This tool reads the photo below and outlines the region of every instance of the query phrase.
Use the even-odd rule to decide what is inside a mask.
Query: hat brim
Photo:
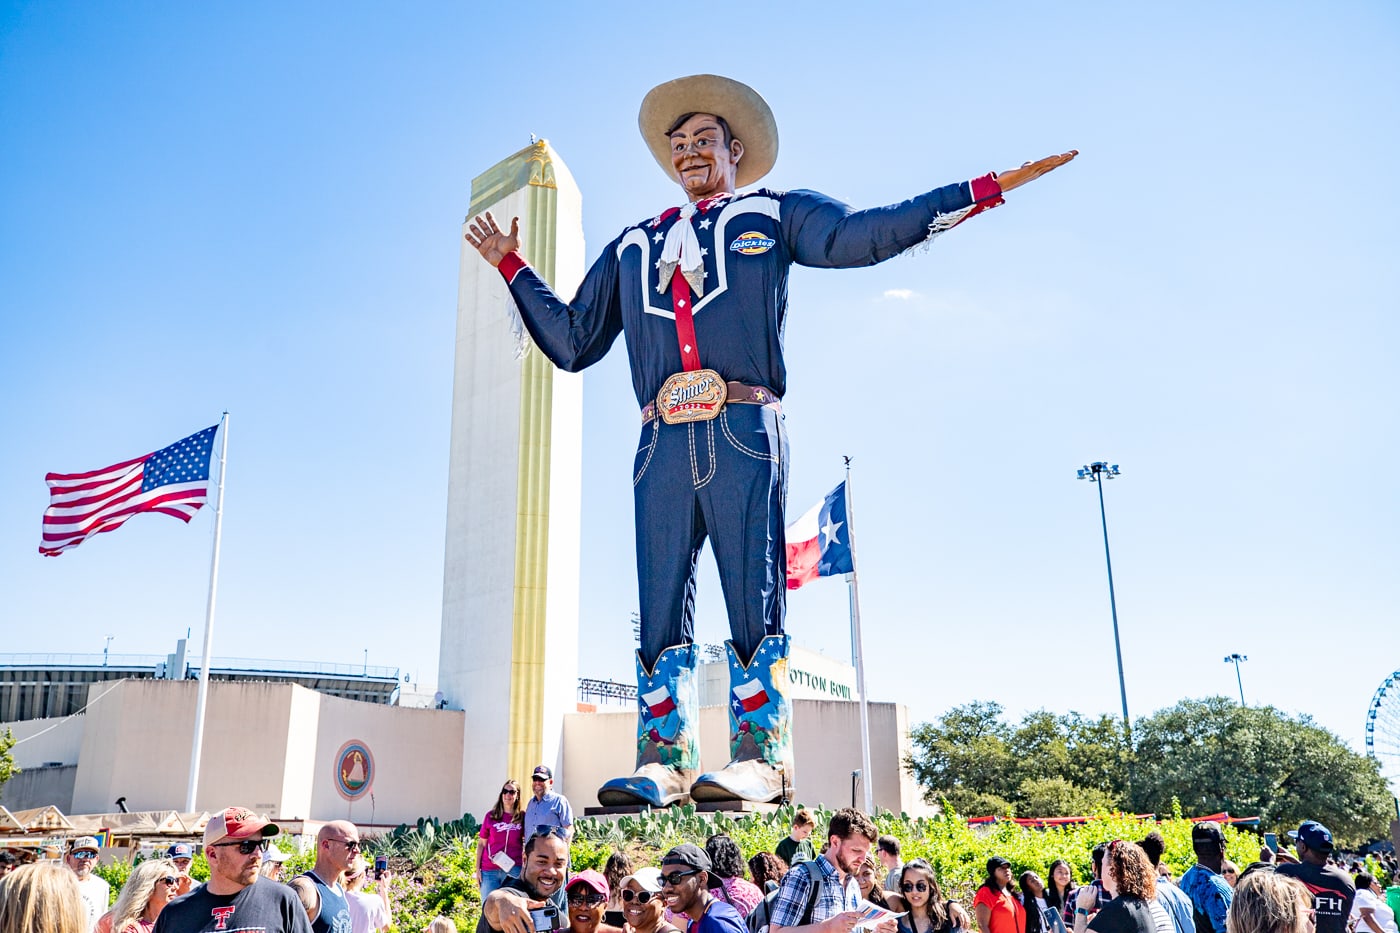
[[[634,882],[645,891],[654,894],[659,893],[662,887],[659,870],[654,868],[643,869],[637,873],[626,876],[619,883],[619,889],[623,888],[630,882]]]
[[[736,170],[736,185],[740,187],[751,185],[768,173],[776,162],[778,150],[778,134],[775,117],[765,100],[752,88],[740,82],[719,75],[701,74],[675,79],[653,88],[643,100],[638,119],[639,128],[646,144],[662,170],[674,181],[680,182],[672,163],[668,131],[679,117],[688,113],[708,113],[721,117],[727,122],[734,137],[743,143],[744,151]]]

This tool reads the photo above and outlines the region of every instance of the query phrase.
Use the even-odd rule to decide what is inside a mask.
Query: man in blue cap
[[[1334,849],[1332,835],[1328,829],[1318,822],[1309,820],[1302,823],[1297,830],[1287,833],[1295,841],[1299,861],[1295,863],[1280,863],[1275,870],[1277,874],[1296,878],[1302,881],[1312,893],[1317,933],[1346,933],[1347,924],[1355,896],[1355,886],[1351,878],[1342,870],[1327,863]]]
[[[189,873],[192,862],[194,851],[193,845],[186,843],[177,843],[172,845],[167,849],[166,858],[172,861],[179,871],[177,891],[175,896],[181,896],[188,893],[193,886],[193,880]]]

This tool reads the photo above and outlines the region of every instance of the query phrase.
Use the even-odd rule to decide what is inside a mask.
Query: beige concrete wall
[[[363,823],[396,824],[434,815],[446,820],[460,816],[460,764],[463,759],[464,714],[459,711],[440,711],[389,707],[318,695],[320,700],[319,727],[316,735],[309,818],[318,820],[345,819]],[[364,742],[374,758],[375,771],[371,793],[352,803],[339,796],[334,779],[335,756],[345,742],[353,739]]]
[[[126,681],[117,682],[86,714],[73,802],[74,812],[108,812],[118,796],[125,796],[130,810],[184,809],[198,685],[195,681]],[[236,803],[257,810],[279,810],[287,743],[288,716],[292,691],[304,689],[290,684],[232,684],[210,683],[200,779],[196,795],[196,809],[213,810]]]
[[[16,765],[23,769],[37,768],[49,763],[76,764],[81,748],[83,728],[83,716],[68,718],[51,718],[4,723],[0,723],[0,730],[10,729],[16,741],[12,754]]]
[[[794,700],[793,705],[794,752],[797,775],[796,798],[803,803],[836,807],[851,804],[850,771],[860,768],[859,704],[840,701]],[[598,804],[596,790],[609,778],[631,773],[634,762],[636,711],[582,713],[567,715],[564,726],[564,774],[559,786],[577,810]],[[910,749],[907,708],[896,704],[870,703],[871,763],[876,775],[872,793],[877,807],[917,815],[929,815],[933,811],[923,804],[917,785],[903,773],[901,762]],[[718,769],[728,762],[728,715],[724,706],[705,706],[701,710],[702,769]]]

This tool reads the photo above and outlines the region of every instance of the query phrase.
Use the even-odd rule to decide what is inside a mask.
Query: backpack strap
[[[802,868],[807,872],[810,888],[806,905],[802,918],[801,926],[806,926],[812,923],[815,907],[820,893],[822,882],[822,873],[815,859],[802,863]]]

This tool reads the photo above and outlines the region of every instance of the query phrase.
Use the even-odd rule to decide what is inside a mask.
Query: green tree
[[[1185,701],[1138,721],[1135,728],[1137,771],[1132,800],[1139,808],[1161,812],[1168,810],[1172,796],[1179,797],[1184,813],[1199,814],[1227,810],[1236,815],[1259,815],[1267,828],[1288,829],[1307,819],[1316,819],[1329,827],[1342,844],[1354,844],[1383,835],[1391,810],[1391,797],[1374,761],[1349,749],[1340,739],[1305,716],[1295,719],[1272,707],[1241,707],[1225,697]]]
[[[7,728],[0,738],[0,792],[4,786],[20,769],[15,765],[12,750],[16,742],[11,731]]]
[[[960,813],[971,815],[1014,815],[1014,807],[1009,798],[1016,764],[1009,746],[1013,731],[1000,719],[1004,708],[993,702],[977,701],[952,708],[935,723],[919,724],[911,734],[916,750],[905,763],[925,790],[925,799],[934,803],[945,801]]]

